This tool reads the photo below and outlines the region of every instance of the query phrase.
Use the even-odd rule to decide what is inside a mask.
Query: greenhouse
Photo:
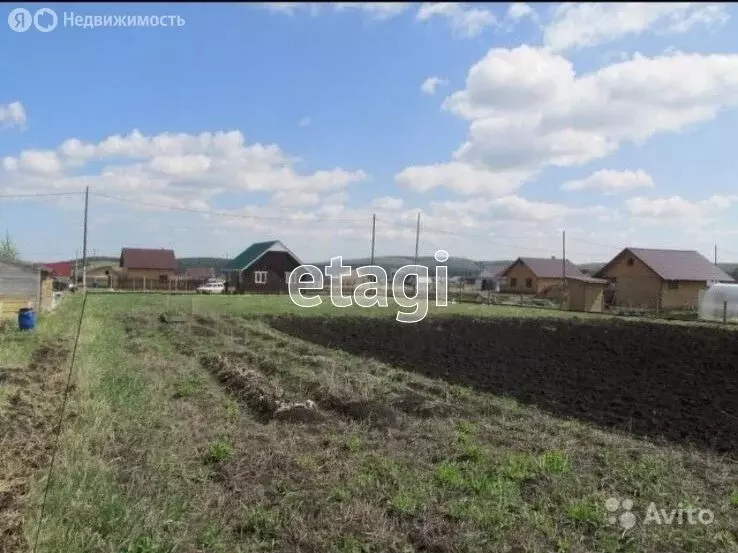
[[[699,319],[707,321],[730,322],[738,323],[738,284],[715,283],[702,293],[699,304]]]

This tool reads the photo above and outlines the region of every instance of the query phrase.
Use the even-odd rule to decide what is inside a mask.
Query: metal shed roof
[[[664,280],[677,281],[711,281],[734,282],[734,279],[695,250],[672,250],[666,249],[632,248],[626,248],[595,274],[595,276],[600,276],[610,267],[612,263],[626,252],[629,252],[640,260]]]
[[[562,259],[552,258],[538,258],[520,257],[499,275],[505,275],[516,263],[521,262],[528,266],[533,273],[539,278],[561,278],[563,272],[562,263]],[[568,260],[566,260],[566,277],[571,278],[585,278],[587,277],[578,267]]]

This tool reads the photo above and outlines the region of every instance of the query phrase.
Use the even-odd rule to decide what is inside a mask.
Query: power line
[[[50,197],[73,196],[82,195],[84,191],[78,191],[76,192],[67,192],[45,193],[19,194],[0,194],[0,198],[15,199],[27,198],[44,197]]]

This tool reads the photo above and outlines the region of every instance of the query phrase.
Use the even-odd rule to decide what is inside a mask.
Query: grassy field
[[[738,467],[733,457],[657,440],[648,441],[573,419],[562,419],[513,399],[409,372],[378,360],[316,345],[275,330],[263,316],[289,313],[341,316],[362,314],[371,333],[371,317],[392,317],[395,309],[337,309],[328,305],[300,311],[285,298],[89,294],[73,375],[72,386],[37,551],[74,553],[253,552],[257,551],[370,553],[391,552],[713,552],[738,551]],[[7,328],[0,333],[0,465],[9,468],[0,475],[0,552],[26,552],[35,537],[57,415],[65,384],[82,297],[68,297],[56,313],[42,318],[36,334],[21,334]],[[442,310],[431,306],[431,316],[573,318],[571,313],[481,305],[454,305]],[[645,523],[643,516],[650,501],[665,511],[698,507],[712,511],[712,524],[676,524]],[[633,500],[638,523],[627,531],[615,518],[627,511],[606,509],[610,498]],[[180,321],[165,325],[158,318],[164,312],[181,315]],[[578,320],[603,320],[600,316],[577,314]]]

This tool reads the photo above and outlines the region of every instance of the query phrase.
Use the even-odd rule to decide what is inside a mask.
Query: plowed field
[[[341,318],[310,319],[290,317],[272,319],[273,327],[297,337],[358,355],[369,356],[402,368],[498,394],[505,394],[563,417],[573,417],[655,439],[663,438],[725,453],[738,453],[738,336],[733,332],[710,328],[642,323],[584,323],[562,320],[509,319],[499,320],[456,317],[429,319],[416,324],[401,324],[391,319]]]

